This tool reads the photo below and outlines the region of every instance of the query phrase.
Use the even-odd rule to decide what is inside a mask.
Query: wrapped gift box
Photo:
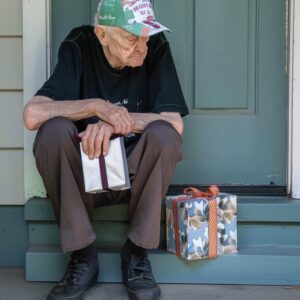
[[[213,258],[217,256],[217,219],[216,200],[208,200],[204,198],[188,198],[185,196],[181,196],[177,197],[166,197],[166,214],[167,250],[175,254],[180,257],[190,260]]]
[[[122,190],[130,188],[130,183],[128,171],[127,160],[125,151],[124,142],[122,137],[118,137],[110,140],[110,144],[108,154],[105,156],[102,155],[97,159],[90,160],[88,156],[84,153],[82,148],[82,144],[80,143],[81,154],[83,171],[85,187],[85,191],[89,193],[97,193],[104,192],[108,190]]]
[[[211,197],[198,197],[207,194],[193,189],[194,193],[176,196],[170,196],[166,197],[166,222],[167,244],[167,250],[175,254],[180,257],[190,260],[213,258],[220,254],[224,254],[236,252],[237,248],[237,229],[236,196],[234,195],[219,193],[206,193]]]

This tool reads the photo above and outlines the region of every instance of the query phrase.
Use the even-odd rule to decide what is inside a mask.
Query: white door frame
[[[24,74],[24,105],[28,102],[35,92],[45,81],[49,75],[50,49],[50,0],[23,0],[23,42]],[[289,8],[288,36],[287,43],[289,51],[288,55],[289,89],[289,135],[287,165],[287,182],[288,192],[295,198],[300,198],[300,1],[292,0],[286,0]],[[35,196],[45,196],[45,191],[41,180],[36,170],[31,150],[34,137],[34,133],[24,130],[24,161],[25,199]]]
[[[290,121],[289,132],[290,157],[289,162],[290,188],[291,194],[293,198],[300,199],[300,4],[299,0],[290,0],[290,36],[289,40],[290,44],[289,63],[289,100],[289,117]]]
[[[50,44],[49,39],[50,5],[50,0],[23,0],[23,72],[24,84],[23,101],[24,105],[31,99],[34,94],[42,85],[47,79],[49,71],[49,50]],[[46,194],[41,178],[38,173],[35,164],[32,152],[32,146],[36,132],[31,132],[25,129],[24,130],[24,191],[25,201],[32,197],[44,197]]]

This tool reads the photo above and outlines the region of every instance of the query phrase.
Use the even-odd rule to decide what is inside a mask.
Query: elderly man
[[[47,299],[83,299],[84,292],[94,285],[98,277],[98,262],[95,242],[96,236],[91,224],[93,208],[101,205],[124,202],[129,202],[129,219],[128,238],[121,250],[122,277],[131,299],[157,299],[160,295],[160,289],[153,276],[146,249],[158,248],[159,243],[161,202],[165,195],[177,162],[181,159],[181,138],[183,131],[183,122],[181,117],[188,113],[170,51],[169,44],[162,32],[168,29],[156,21],[149,0],[101,0],[95,19],[95,26],[84,26],[74,29],[61,44],[57,64],[52,75],[26,106],[24,112],[24,123],[29,130],[38,130],[33,149],[38,169],[43,179],[48,195],[52,202],[61,237],[61,244],[64,252],[72,252],[69,265],[62,279],[50,292]],[[76,138],[78,134],[82,139],[83,151],[92,159],[97,159],[101,153],[108,154],[110,137],[114,134],[124,135],[130,177],[132,182],[130,190],[93,195],[84,192],[84,185],[79,146]]]

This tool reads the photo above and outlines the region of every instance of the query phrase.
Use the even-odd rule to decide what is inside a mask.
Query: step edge
[[[300,201],[295,201],[292,203],[263,203],[259,204],[255,203],[238,203],[238,222],[277,222],[296,223],[300,223],[300,214],[297,212],[300,208]],[[45,198],[37,198],[39,199],[32,198],[25,203],[24,217],[25,221],[55,221],[55,219],[50,202]],[[97,211],[95,211],[94,217],[96,221],[128,221],[128,218],[124,215],[115,214],[115,217],[107,216],[104,215],[105,212],[101,212],[97,217]],[[125,210],[128,204],[118,204],[111,206],[106,206],[106,209],[112,209],[112,207],[121,210]],[[162,206],[162,215],[164,215],[163,208]],[[257,209],[257,205],[259,205],[259,209]]]
[[[296,257],[300,256],[300,247],[299,245],[289,245],[287,246],[275,244],[268,244],[262,245],[253,244],[251,245],[243,245],[239,246],[239,250],[237,253],[227,254],[222,254],[218,257],[229,257],[252,256],[296,256]],[[66,255],[62,251],[59,245],[30,245],[25,253],[48,253]],[[105,243],[101,246],[97,247],[98,254],[107,253],[116,254],[120,252],[121,246],[120,244],[109,243]],[[160,248],[158,249],[154,249],[148,250],[149,255],[162,255],[175,256],[174,254],[169,252],[166,249]],[[272,251],[276,250],[285,252],[288,251],[295,250],[299,251],[296,255],[292,255],[289,253],[276,254],[268,252],[266,252],[271,249]],[[256,253],[246,253],[250,250],[259,251]]]

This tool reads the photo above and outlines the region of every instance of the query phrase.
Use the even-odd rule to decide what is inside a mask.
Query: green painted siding
[[[23,160],[23,150],[15,149],[0,149],[0,163],[1,167],[0,174],[0,205],[12,204],[14,205],[19,204],[19,205],[24,203],[24,183]]]
[[[22,1],[18,0],[0,0],[0,18],[1,22],[0,31],[0,123],[0,192],[0,205],[19,205],[24,203],[24,176],[23,141],[23,120],[22,116],[23,104],[23,62],[22,15]]]
[[[23,94],[19,91],[5,92],[1,91],[0,94],[0,115],[1,113],[0,122],[0,147],[13,148],[11,147],[19,148],[23,148],[23,120],[22,116],[23,106]]]
[[[1,67],[0,76],[0,90],[18,90],[22,89],[23,85],[23,73],[22,66],[23,68],[22,57],[22,38],[16,37],[17,38],[5,37],[0,37],[0,63]]]
[[[24,206],[0,206],[0,267],[24,267],[25,263],[25,253],[27,249],[27,234],[26,225],[24,219]]]
[[[20,0],[0,0],[0,18],[1,22],[0,31],[0,36],[22,36],[22,22],[23,18],[22,13],[22,1]]]

